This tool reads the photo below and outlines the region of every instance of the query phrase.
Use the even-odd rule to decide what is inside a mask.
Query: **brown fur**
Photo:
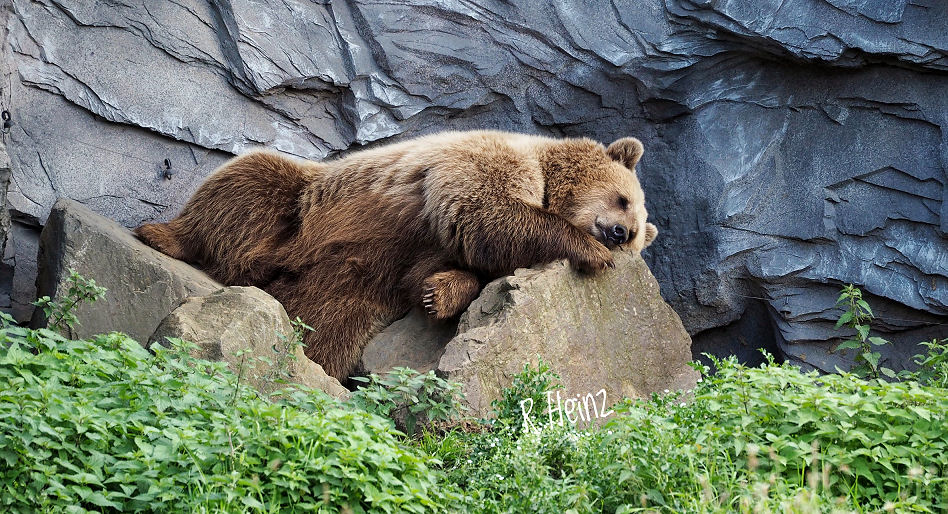
[[[305,353],[339,380],[347,378],[364,345],[373,335],[415,305],[422,305],[435,320],[457,316],[477,296],[483,281],[511,273],[514,269],[565,258],[580,271],[596,272],[612,265],[612,256],[602,228],[620,224],[629,228],[630,239],[621,246],[639,252],[658,235],[654,225],[646,223],[645,199],[633,169],[642,154],[642,143],[632,138],[620,139],[607,148],[588,139],[557,139],[489,131],[444,133],[353,154],[343,159],[318,163],[294,160],[270,151],[257,151],[230,160],[200,187],[178,217],[166,224],[144,224],[135,232],[151,246],[171,256],[202,265],[210,275],[228,285],[253,285],[264,288],[282,303],[291,317],[298,316],[316,330],[305,335]]]

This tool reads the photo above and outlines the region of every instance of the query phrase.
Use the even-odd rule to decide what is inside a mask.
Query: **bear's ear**
[[[645,235],[643,249],[651,244],[657,237],[658,233],[658,229],[654,224],[650,223],[645,223]]]
[[[614,160],[622,164],[631,170],[633,170],[644,152],[644,148],[640,140],[632,137],[627,137],[616,140],[606,150],[607,155]]]

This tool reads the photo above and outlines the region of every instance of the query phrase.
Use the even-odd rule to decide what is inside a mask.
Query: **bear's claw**
[[[480,292],[480,284],[476,277],[469,271],[455,270],[449,270],[436,273],[426,279],[421,292],[421,303],[427,314],[433,318],[441,320],[451,318],[461,313]]]
[[[437,310],[434,309],[435,297],[435,289],[432,287],[426,287],[423,292],[422,303],[425,310],[427,314],[433,316],[437,314]]]

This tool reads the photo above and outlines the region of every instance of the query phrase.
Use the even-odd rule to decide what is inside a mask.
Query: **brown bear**
[[[214,173],[195,193],[178,217],[167,223],[141,225],[135,233],[149,245],[173,257],[201,265],[214,278],[228,285],[255,285],[279,299],[291,317],[298,316],[315,330],[305,335],[305,353],[341,381],[348,377],[368,340],[415,305],[423,306],[430,317],[443,320],[460,314],[478,294],[483,283],[519,268],[566,258],[579,271],[590,273],[612,266],[611,248],[641,250],[658,235],[655,226],[649,223],[635,167],[644,151],[637,138],[621,138],[607,147],[588,139],[559,139],[494,131],[445,132],[355,153],[341,159],[322,162],[299,161],[270,151],[256,151],[234,158]]]

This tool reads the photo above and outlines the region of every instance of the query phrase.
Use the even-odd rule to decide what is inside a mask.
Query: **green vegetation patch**
[[[867,381],[850,374],[820,375],[771,362],[759,368],[745,368],[733,360],[717,361],[718,373],[704,378],[690,400],[672,394],[616,405],[617,415],[602,427],[582,430],[534,419],[540,430],[526,430],[509,400],[497,403],[500,418],[486,431],[455,430],[421,438],[420,447],[441,460],[450,480],[468,494],[468,512],[910,512],[948,512],[948,391],[911,381],[892,383],[880,380]],[[536,387],[550,382],[531,368],[516,378],[517,389],[536,397]]]
[[[399,367],[385,376],[369,376],[346,404],[318,392],[290,387],[264,399],[224,365],[192,358],[182,340],[151,353],[123,334],[116,333],[72,341],[53,331],[21,329],[5,314],[0,321],[0,512],[475,512],[479,513],[706,512],[948,512],[948,352],[946,340],[925,343],[927,355],[915,357],[920,369],[896,373],[881,366],[873,347],[889,342],[868,335],[872,313],[856,288],[847,287],[839,302],[847,310],[840,322],[856,332],[842,347],[860,348],[862,358],[851,373],[821,375],[771,361],[758,368],[741,367],[734,359],[715,360],[716,374],[696,364],[703,376],[696,389],[619,402],[603,425],[580,429],[544,412],[559,377],[544,363],[524,369],[493,405],[495,420],[458,419],[463,411],[459,384]],[[72,272],[66,301],[38,300],[54,326],[64,330],[77,322],[71,311],[81,301],[96,301],[105,291]]]
[[[154,355],[126,336],[116,333],[82,341],[71,341],[50,330],[30,330],[10,325],[7,318],[0,334],[0,510],[18,512],[152,511],[197,512],[291,512],[295,511],[358,512],[428,512],[445,506],[453,497],[438,485],[442,474],[430,468],[430,459],[406,448],[388,420],[357,409],[344,407],[321,393],[288,389],[278,402],[269,402],[238,383],[238,378],[221,364],[189,358],[185,348],[169,349],[158,347]]]

